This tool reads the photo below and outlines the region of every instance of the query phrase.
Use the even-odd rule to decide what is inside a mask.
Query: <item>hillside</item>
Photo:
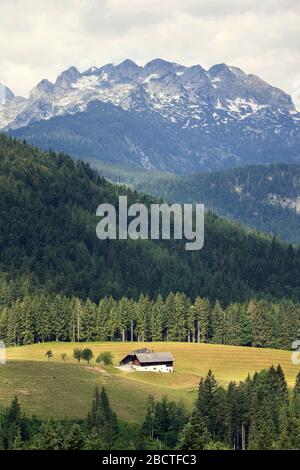
[[[201,344],[173,343],[146,343],[141,346],[162,351],[171,351],[175,358],[175,373],[168,374],[143,373],[139,372],[131,373],[121,372],[111,367],[105,368],[99,367],[93,359],[90,365],[77,365],[72,357],[73,349],[79,344],[73,343],[48,343],[7,349],[8,362],[6,366],[0,368],[0,381],[4,384],[0,399],[0,405],[7,405],[17,393],[25,412],[42,417],[67,418],[86,417],[94,387],[104,385],[108,392],[112,405],[121,418],[134,422],[140,422],[144,417],[148,395],[153,394],[157,399],[167,395],[169,399],[178,400],[182,398],[189,408],[194,402],[200,378],[205,376],[208,370],[212,368],[219,383],[225,386],[232,380],[238,382],[245,379],[247,375],[271,366],[281,364],[290,388],[294,385],[296,375],[299,371],[299,366],[293,366],[290,360],[290,352],[277,350]],[[102,351],[112,351],[114,358],[114,365],[132,349],[131,343],[85,343],[84,346],[92,349],[95,357]],[[44,355],[49,348],[53,351],[53,357],[49,363]],[[68,358],[67,362],[63,364],[60,355],[67,352]]]
[[[236,220],[259,231],[266,232],[279,236],[291,243],[300,243],[300,166],[291,164],[273,164],[271,165],[258,165],[211,173],[202,173],[186,176],[181,176],[151,172],[134,172],[123,174],[106,169],[102,170],[113,180],[126,182],[138,190],[160,197],[165,200],[183,203],[196,202],[203,202],[207,209],[222,216]]]
[[[32,89],[28,99],[17,97],[6,87],[2,86],[4,98],[0,103],[0,129],[11,132],[18,138],[25,138],[31,143],[47,150],[51,146],[54,150],[62,151],[87,160],[95,159],[98,163],[110,161],[113,165],[129,168],[165,171],[181,174],[218,170],[253,164],[283,162],[300,162],[300,116],[291,99],[285,92],[238,68],[225,64],[216,64],[206,71],[200,64],[189,67],[155,58],[142,68],[129,59],[117,65],[107,64],[99,68],[93,67],[83,72],[71,67],[60,74],[54,84],[45,78]]]
[[[177,154],[186,150],[184,143],[185,132],[179,128],[175,129],[171,124],[167,126],[162,118],[158,115],[141,112],[126,111],[109,103],[93,102],[87,106],[86,112],[79,112],[72,115],[60,116],[51,119],[34,122],[23,128],[8,132],[15,137],[23,139],[40,148],[46,150],[51,149],[68,153],[77,158],[83,159],[100,168],[104,164],[123,170],[135,170],[139,168],[148,168],[156,167],[166,172],[171,167],[180,174],[183,170],[183,162],[178,161]],[[184,163],[185,167],[191,171],[196,164],[197,156],[192,156],[192,149],[190,149],[190,161]],[[151,152],[151,161],[147,155]]]
[[[99,241],[95,233],[96,221],[95,212],[98,205],[103,202],[117,203],[119,194],[128,194],[129,202],[150,202],[150,198],[107,182],[87,165],[60,154],[44,153],[30,146],[1,135],[0,140],[0,212],[1,216],[0,237],[0,272],[2,272],[1,303],[7,302],[7,296],[17,297],[30,291],[42,288],[49,292],[57,292],[97,300],[101,297],[111,295],[118,298],[124,295],[135,298],[143,293],[155,298],[159,292],[165,297],[171,290],[185,292],[191,299],[198,295],[214,300],[218,298],[224,303],[246,299],[254,296],[272,298],[290,297],[299,300],[300,294],[298,283],[300,268],[300,252],[274,240],[245,231],[238,226],[210,214],[206,217],[205,248],[198,252],[186,252],[182,241],[139,241]],[[14,288],[9,283],[10,279],[15,281]]]

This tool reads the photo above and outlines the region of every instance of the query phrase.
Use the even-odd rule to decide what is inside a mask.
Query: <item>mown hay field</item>
[[[291,353],[287,351],[206,344],[180,343],[108,343],[51,343],[37,344],[7,349],[7,364],[0,366],[0,406],[7,405],[16,394],[25,412],[29,414],[57,419],[85,417],[91,404],[91,398],[95,386],[104,386],[107,390],[112,405],[119,417],[134,422],[140,422],[144,416],[148,394],[159,398],[165,395],[174,400],[182,399],[190,408],[196,397],[199,380],[211,369],[219,383],[225,386],[232,380],[239,381],[245,379],[247,375],[271,366],[281,364],[289,386],[293,386],[295,379],[300,367],[292,364]],[[173,374],[141,372],[121,372],[116,368],[121,358],[133,349],[147,347],[155,351],[170,351],[175,357],[175,370]],[[72,355],[75,347],[84,348],[88,347],[93,351],[94,357],[89,365],[83,361],[78,365]],[[110,351],[113,355],[114,366],[104,367],[96,363],[95,359],[102,351]],[[46,354],[49,349],[54,356],[48,361]],[[61,357],[64,352],[68,355],[65,363]]]

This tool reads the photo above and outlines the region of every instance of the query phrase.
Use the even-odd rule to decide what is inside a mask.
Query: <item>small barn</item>
[[[149,350],[145,348],[140,350],[133,351],[126,356],[120,361],[120,365],[129,367],[134,370],[138,371],[161,372],[173,372],[174,362],[174,358],[172,354],[168,352],[154,352]]]

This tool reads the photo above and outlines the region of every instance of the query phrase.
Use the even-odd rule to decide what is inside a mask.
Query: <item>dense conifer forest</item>
[[[289,349],[296,338],[300,319],[300,250],[274,238],[247,231],[237,225],[208,213],[206,217],[204,250],[192,253],[184,251],[184,241],[98,241],[95,232],[97,221],[95,214],[98,204],[108,202],[117,205],[119,195],[127,194],[130,204],[136,202],[151,203],[152,198],[109,183],[83,162],[75,162],[66,155],[40,151],[26,144],[0,135],[0,337],[9,345],[22,345],[46,341],[189,341]],[[164,398],[159,401],[150,396],[143,426],[128,424],[119,419],[111,408],[105,390],[95,392],[87,420],[47,421],[24,415],[16,397],[8,409],[0,409],[0,449],[164,449],[295,449],[300,447],[299,374],[294,389],[289,392],[281,367],[276,365],[268,370],[260,372],[238,384],[230,383],[226,390],[218,385],[211,372],[200,381],[198,398],[191,413],[182,404]]]
[[[284,163],[267,165],[254,165],[238,168],[208,173],[202,173],[184,176],[180,176],[172,174],[147,171],[133,172],[113,171],[109,169],[104,170],[111,181],[126,182],[132,186],[138,191],[143,191],[156,197],[160,197],[167,201],[182,203],[188,203],[203,202],[207,208],[217,214],[234,220],[260,231],[275,234],[292,243],[299,244],[300,240],[300,216],[298,210],[298,204],[300,181],[300,165]]]
[[[70,157],[52,152],[42,152],[26,144],[1,134],[0,139],[0,248],[0,271],[6,280],[2,291],[8,283],[14,299],[18,298],[21,291],[30,294],[40,292],[73,296],[98,302],[102,297],[111,296],[118,300],[123,296],[137,300],[142,293],[154,299],[160,294],[165,299],[170,292],[184,292],[192,301],[198,296],[208,298],[214,303],[217,299],[224,305],[234,302],[243,302],[253,298],[278,299],[287,298],[300,301],[299,277],[300,269],[300,250],[275,239],[271,240],[266,236],[246,231],[237,225],[208,213],[205,224],[205,247],[198,252],[185,252],[184,241],[126,241],[99,241],[95,232],[97,221],[95,214],[98,205],[106,201],[117,206],[119,195],[128,195],[129,204],[136,202],[151,203],[150,197],[141,195],[124,187],[110,184],[83,162],[74,162]]]
[[[118,302],[111,297],[102,299],[97,304],[88,299],[84,301],[76,297],[69,298],[61,295],[49,296],[43,294],[31,297],[27,296],[0,308],[0,336],[7,345],[23,345],[40,342],[59,341],[83,342],[88,341],[177,341],[211,343],[285,349],[290,350],[296,338],[300,321],[300,305],[288,300],[269,302],[265,300],[252,300],[246,303],[233,303],[223,308],[220,302],[210,303],[208,299],[197,297],[193,303],[185,294],[171,292],[164,301],[160,294],[154,302],[142,294],[137,301],[123,297]]]

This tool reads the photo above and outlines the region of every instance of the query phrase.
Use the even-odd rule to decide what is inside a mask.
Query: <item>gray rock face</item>
[[[49,81],[46,79],[44,79],[40,82],[39,82],[37,86],[31,90],[30,94],[30,98],[33,102],[34,101],[38,99],[42,96],[44,96],[52,93],[54,89],[54,85]]]
[[[118,65],[108,64],[99,68],[93,67],[81,73],[73,66],[60,74],[54,85],[47,80],[42,80],[32,91],[28,100],[15,98],[13,94],[6,92],[9,97],[0,106],[0,129],[11,130],[21,128],[35,122],[56,117],[86,112],[89,104],[96,101],[113,105],[127,112],[148,115],[144,125],[150,126],[153,120],[160,120],[160,126],[168,128],[168,139],[172,138],[172,128],[175,142],[180,132],[182,142],[177,155],[181,172],[196,170],[208,170],[252,163],[262,163],[276,161],[300,161],[300,115],[295,108],[290,96],[253,75],[245,73],[238,68],[222,64],[215,65],[207,71],[199,65],[187,67],[160,59],[153,59],[142,68],[129,59]],[[169,142],[161,141],[163,168],[167,165],[166,147]],[[146,145],[141,150],[151,164],[152,158]],[[136,149],[136,143],[130,139],[130,147]],[[155,169],[160,156],[155,155]],[[179,171],[171,166],[170,171]],[[172,163],[176,156],[172,152]]]
[[[14,98],[14,95],[11,90],[7,87],[0,83],[0,103],[2,103],[10,101]]]
[[[81,76],[80,72],[75,68],[77,67],[70,67],[70,68],[61,73],[58,77],[55,83],[54,90],[55,92],[62,93],[70,88],[70,86],[78,80]]]

